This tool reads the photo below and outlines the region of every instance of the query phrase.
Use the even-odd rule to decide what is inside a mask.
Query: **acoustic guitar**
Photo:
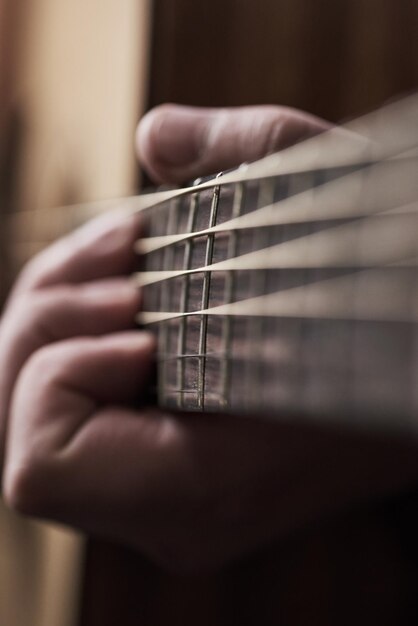
[[[143,308],[138,314],[137,323],[154,331],[158,338],[156,395],[159,405],[175,410],[219,412],[318,423],[349,429],[358,428],[415,436],[418,407],[418,353],[417,348],[418,286],[418,98],[412,97],[259,161],[180,189],[160,191],[118,202],[120,211],[143,213],[145,236],[137,242],[138,271],[132,279],[143,289]],[[47,218],[35,223],[30,212],[11,217],[10,227],[23,220],[39,246],[55,236],[54,215],[61,226],[65,213],[68,228],[108,207],[104,203],[45,212]],[[408,622],[416,608],[399,597],[399,624]],[[406,580],[416,580],[416,563],[408,561]],[[23,255],[33,252],[22,243],[19,249]],[[224,623],[246,623],[242,617]],[[276,570],[270,563],[266,571],[273,575]],[[258,623],[277,623],[273,617]]]

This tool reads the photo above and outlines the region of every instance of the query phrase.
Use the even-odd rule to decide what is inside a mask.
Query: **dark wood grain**
[[[297,107],[334,121],[357,115],[377,107],[396,94],[414,89],[418,86],[418,63],[416,31],[418,20],[418,8],[415,0],[362,0],[264,0],[258,3],[247,0],[213,0],[207,3],[190,0],[156,0],[154,12],[154,33],[151,65],[150,106],[172,101],[203,106],[233,106],[246,104],[273,103]]]

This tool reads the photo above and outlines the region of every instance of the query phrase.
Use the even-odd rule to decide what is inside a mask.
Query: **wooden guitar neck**
[[[144,290],[144,309],[138,319],[153,328],[158,337],[158,395],[160,404],[173,409],[244,412],[253,415],[318,417],[360,424],[405,428],[411,422],[415,410],[416,349],[415,342],[417,316],[416,297],[418,242],[417,186],[415,179],[418,163],[414,158],[282,175],[198,191],[159,207],[148,214],[148,239],[142,240],[142,264],[138,279]]]

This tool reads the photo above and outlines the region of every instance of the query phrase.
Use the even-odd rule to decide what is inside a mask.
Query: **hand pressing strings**
[[[282,424],[222,415],[168,413],[149,408],[139,409],[137,400],[145,386],[154,348],[151,335],[133,329],[133,318],[139,306],[139,293],[126,277],[133,270],[134,246],[139,234],[136,217],[119,216],[92,224],[54,245],[28,266],[14,290],[0,328],[0,421],[3,438],[7,434],[3,490],[7,504],[25,513],[55,520],[117,540],[144,552],[167,567],[181,569],[218,567],[296,529],[372,497],[379,497],[414,483],[418,476],[416,444],[337,433],[331,429],[291,424],[283,417]],[[138,130],[139,149],[144,165],[157,180],[180,181],[215,170],[232,167],[315,132],[323,131],[329,125],[302,113],[274,107],[214,111],[199,111],[169,106],[148,115]]]

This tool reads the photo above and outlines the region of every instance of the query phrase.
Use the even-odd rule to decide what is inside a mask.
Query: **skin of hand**
[[[9,506],[24,514],[55,520],[130,545],[166,568],[183,571],[217,568],[291,532],[357,505],[415,485],[418,477],[416,440],[382,437],[287,421],[222,415],[168,413],[152,408],[141,408],[141,393],[146,387],[155,349],[153,335],[134,329],[133,318],[140,305],[140,295],[127,278],[134,265],[133,243],[140,233],[139,219],[109,215],[94,221],[51,246],[25,268],[7,304],[0,328],[0,442],[4,450],[3,495]],[[165,105],[148,113],[138,127],[137,143],[140,160],[156,181],[178,182],[254,159],[326,128],[326,123],[302,113],[278,107],[251,107],[215,110]]]

